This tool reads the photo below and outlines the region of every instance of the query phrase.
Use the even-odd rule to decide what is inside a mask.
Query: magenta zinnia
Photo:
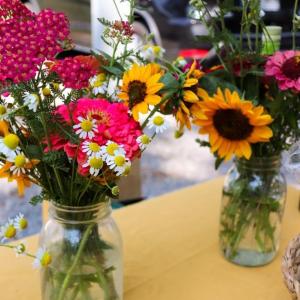
[[[274,77],[278,83],[279,88],[282,90],[286,90],[290,89],[295,91],[300,92],[300,51],[295,51],[289,50],[291,51],[277,52],[269,58],[266,64],[265,69],[265,73],[267,76]]]

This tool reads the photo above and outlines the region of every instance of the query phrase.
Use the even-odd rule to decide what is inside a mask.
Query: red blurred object
[[[205,49],[184,49],[179,51],[179,56],[181,56],[188,59],[188,58],[193,59],[201,59],[205,57],[208,54],[209,50]]]

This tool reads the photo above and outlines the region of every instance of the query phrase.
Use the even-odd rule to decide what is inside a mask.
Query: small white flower
[[[43,267],[47,267],[52,262],[52,258],[49,252],[43,247],[39,248],[36,254],[36,258],[35,258],[33,263],[33,267],[39,269]]]
[[[102,158],[98,156],[94,155],[93,155],[89,157],[87,162],[83,165],[84,168],[89,167],[90,167],[90,169],[89,171],[92,176],[98,176],[100,171],[103,167],[103,163],[104,163]]]
[[[124,148],[122,147],[124,146],[119,145],[116,143],[112,141],[108,141],[105,146],[102,146],[101,149],[104,161],[107,161],[114,157],[117,154],[126,156],[125,155],[126,153]]]
[[[155,133],[161,133],[167,129],[168,128],[168,124],[164,115],[159,113],[155,113],[154,116],[151,117],[148,124],[147,125],[148,128],[150,129],[154,128],[155,129]]]
[[[90,77],[89,83],[92,89],[93,94],[96,95],[101,94],[105,94],[108,88],[106,81],[106,75],[103,73],[96,75],[91,78]]]
[[[88,156],[94,155],[95,156],[101,156],[102,154],[101,150],[101,146],[94,142],[90,141],[84,141],[82,145],[82,151]]]
[[[142,151],[146,149],[147,146],[151,143],[151,139],[148,135],[144,134],[142,135],[137,138],[137,142],[139,146],[139,147]]]
[[[17,257],[25,255],[25,254],[27,247],[27,243],[25,241],[21,241],[18,245],[16,245],[14,249]]]
[[[109,167],[111,169],[115,171],[117,176],[125,175],[125,174],[129,173],[129,172],[131,165],[130,161],[127,160],[125,156],[119,153],[117,153],[114,157],[110,158],[107,162],[107,164]]]
[[[10,170],[14,176],[15,175],[19,176],[22,174],[26,174],[26,171],[25,166],[28,161],[28,160],[23,153],[17,152],[15,157],[11,157],[7,159],[8,161],[13,163],[13,166],[10,167]]]
[[[85,139],[87,138],[92,139],[98,131],[97,126],[96,120],[87,118],[88,119],[86,119],[82,117],[78,117],[78,120],[80,123],[73,126],[74,130],[75,128],[75,133],[79,135],[80,138]]]
[[[175,60],[175,63],[177,66],[182,67],[186,66],[188,62],[186,61],[184,57],[180,56]]]
[[[28,226],[28,221],[24,216],[22,213],[20,213],[15,217],[14,222],[14,227],[19,230],[25,230]]]
[[[0,239],[2,240],[6,240],[11,239],[15,237],[17,233],[17,231],[14,225],[14,221],[10,219],[5,225],[1,226],[0,231]]]
[[[18,136],[14,134],[7,134],[5,137],[1,138],[0,139],[0,152],[8,158],[15,158],[17,154],[15,153],[19,151],[20,151],[19,143],[20,141]]]
[[[157,45],[145,45],[142,50],[141,52],[141,56],[147,60],[152,61],[153,61],[157,58],[162,58],[165,52],[165,49]]]
[[[27,107],[34,112],[36,112],[39,104],[39,96],[36,94],[30,94],[29,92],[25,92],[24,97],[23,95],[24,105],[25,105],[29,106]]]

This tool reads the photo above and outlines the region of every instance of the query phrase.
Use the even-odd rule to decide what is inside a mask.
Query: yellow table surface
[[[218,233],[221,187],[224,179],[221,178],[149,200],[114,212],[114,216],[121,230],[124,241],[125,269],[125,300],[291,300],[289,294],[283,283],[280,267],[282,254],[290,239],[300,232],[300,215],[298,209],[299,192],[293,188],[289,187],[286,211],[283,223],[282,239],[280,252],[275,261],[267,266],[258,268],[244,268],[229,263],[219,255],[218,244]],[[0,300],[39,300],[39,273],[31,268],[31,259],[26,257],[16,258],[12,250],[0,249]],[[37,235],[27,239],[32,250],[37,248]]]

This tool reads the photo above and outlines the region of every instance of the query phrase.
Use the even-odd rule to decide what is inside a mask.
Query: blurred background
[[[232,162],[222,165],[217,172],[214,168],[214,159],[208,148],[200,148],[195,141],[199,136],[196,130],[188,131],[179,139],[173,138],[176,127],[174,120],[170,117],[169,124],[169,129],[157,138],[148,148],[141,161],[135,165],[133,174],[121,183],[121,187],[123,204],[128,204],[208,180],[226,173]],[[196,36],[207,34],[205,26],[197,21],[197,17],[189,5],[189,0],[138,0],[139,7],[135,10],[134,35],[134,46],[139,46],[145,42],[145,36],[151,33],[153,37],[152,42],[161,46],[166,50],[166,55],[170,60],[180,56],[184,56],[187,60],[204,58],[210,51],[210,45],[196,41]],[[112,0],[32,0],[23,2],[36,12],[44,8],[51,8],[65,13],[70,20],[71,24],[72,37],[76,46],[75,54],[80,53],[88,54],[91,48],[104,50],[100,40],[101,28],[97,18],[102,17],[117,19],[117,14]],[[18,212],[22,212],[29,218],[31,225],[27,234],[38,232],[41,225],[41,210],[39,206],[32,209],[28,203],[28,199],[38,193],[38,188],[34,187],[28,190],[24,199],[19,199],[14,184],[1,179],[0,204],[0,224],[9,218],[15,216]],[[291,42],[289,33],[291,24],[292,12],[294,0],[261,0],[262,17],[268,25],[283,25],[283,32],[282,47],[289,47]],[[235,14],[229,14],[227,18],[227,26],[235,33],[239,28],[239,16]],[[216,2],[209,0],[206,5],[211,12],[217,9]],[[296,185],[293,177],[287,174],[289,183]],[[126,14],[126,3],[123,9]]]

